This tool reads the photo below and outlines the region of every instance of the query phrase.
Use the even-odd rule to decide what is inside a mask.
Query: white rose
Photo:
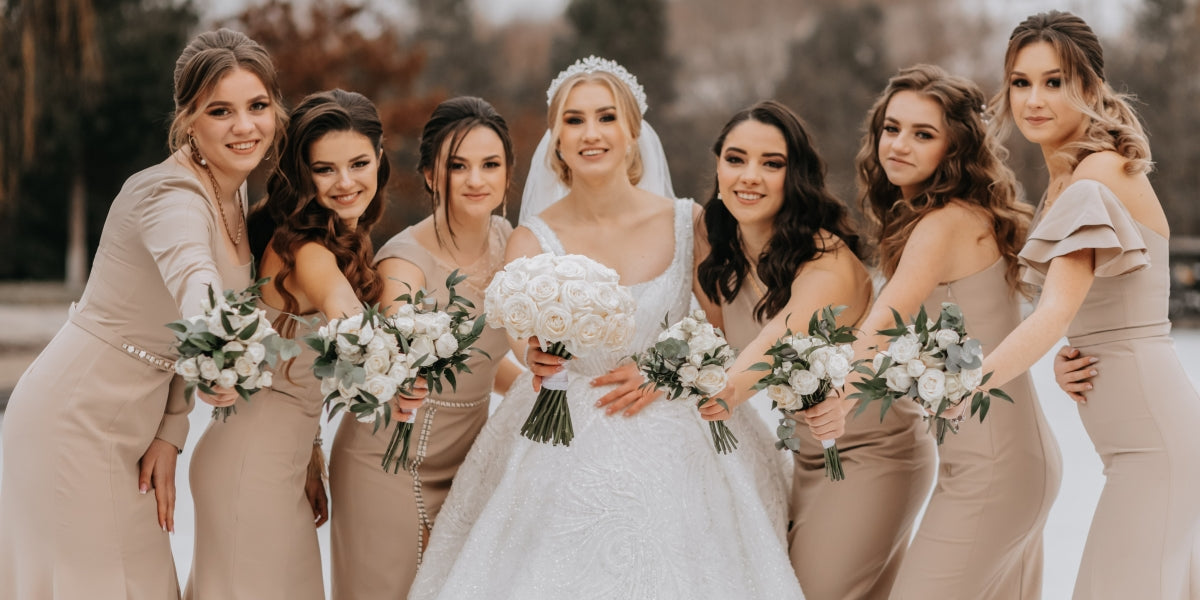
[[[337,382],[337,390],[340,396],[348,402],[354,399],[358,394],[359,388],[357,384],[351,383],[347,385],[342,382]]]
[[[767,388],[767,396],[776,404],[778,408],[785,410],[799,410],[803,406],[800,398],[789,385],[772,385]]]
[[[670,339],[676,339],[681,341],[685,341],[685,333],[679,328],[675,327],[671,327],[660,333],[656,341],[661,342]]]
[[[961,381],[964,388],[968,391],[972,391],[979,387],[982,383],[983,372],[981,368],[960,371],[961,373]]]
[[[260,382],[260,377],[256,374],[246,377],[240,384],[244,390],[251,391],[257,390],[261,387]]]
[[[698,327],[700,322],[689,316],[681,320],[678,324],[678,328],[685,333],[693,333]]]
[[[827,358],[827,353],[821,351],[827,348],[823,347],[812,350],[808,357],[809,364],[808,369],[819,379],[824,379],[828,378],[826,362]]]
[[[789,384],[796,393],[802,396],[809,395],[815,393],[819,387],[820,381],[810,370],[798,369],[792,371],[788,379]]]
[[[586,265],[576,260],[567,259],[563,260],[558,260],[554,266],[553,273],[559,280],[582,280],[586,278],[588,271]]]
[[[826,359],[825,363],[827,376],[835,387],[841,387],[851,370],[850,362],[839,352],[832,352]]]
[[[599,348],[603,345],[606,329],[604,319],[594,314],[586,314],[575,321],[574,327],[571,336],[580,347],[591,349]]]
[[[466,320],[459,324],[457,330],[457,334],[464,337],[470,334],[475,324],[475,320]]]
[[[266,350],[263,344],[256,342],[252,342],[246,345],[246,354],[256,365],[262,363],[266,357]]]
[[[904,334],[890,344],[888,350],[896,363],[906,363],[917,358],[921,350],[921,346],[915,334]]]
[[[455,355],[458,351],[459,342],[452,333],[444,333],[436,339],[434,346],[436,353],[439,358],[448,358]]]
[[[593,287],[591,295],[599,312],[609,314],[621,311],[623,307],[624,300],[618,286],[611,284],[600,284]]]
[[[405,382],[415,378],[417,374],[416,370],[409,367],[405,361],[398,360],[393,362],[391,367],[387,374],[388,377],[397,382]]]
[[[374,337],[374,331],[371,324],[363,322],[363,314],[360,313],[342,320],[338,325],[337,332],[342,335],[352,335],[357,336],[356,344],[365,345]]]
[[[699,374],[699,370],[696,366],[689,364],[685,364],[676,371],[681,385],[686,386],[693,386],[694,383]]]
[[[335,343],[337,351],[339,355],[351,355],[357,350],[361,350],[361,348],[356,344],[352,342],[340,333],[336,338]]]
[[[567,341],[567,337],[573,324],[572,315],[560,305],[552,304],[548,306],[542,307],[535,321],[534,330],[535,335],[544,342]]]
[[[337,354],[339,359],[356,364],[360,362],[363,356],[362,348],[356,345],[350,344],[344,345],[346,346],[339,345],[337,349]]]
[[[243,377],[249,377],[257,371],[257,364],[248,356],[244,354],[236,359],[233,369],[238,376]]]
[[[703,327],[695,332],[688,341],[690,351],[695,354],[711,354],[724,342],[715,332],[709,324],[707,327]]]
[[[200,376],[206,381],[211,382],[216,380],[220,375],[220,368],[210,356],[200,356],[198,359],[198,364]]]
[[[241,343],[237,341],[230,341],[225,344],[222,348],[222,352],[228,353],[233,352],[242,352],[245,350],[245,346]]]
[[[905,393],[909,391],[913,381],[913,377],[909,375],[905,368],[900,365],[894,365],[887,370],[884,375],[888,389],[901,393]]]
[[[529,281],[529,274],[523,270],[515,269],[509,269],[497,273],[494,280],[497,290],[502,297],[510,296],[524,291]]]
[[[406,338],[412,336],[415,332],[416,326],[416,322],[413,316],[401,316],[397,315],[392,318],[392,325],[400,334]]]
[[[429,359],[436,359],[436,351],[433,340],[423,335],[418,335],[412,341],[409,347],[409,355],[414,360],[423,357],[430,357],[421,364],[427,364],[433,361]]]
[[[230,334],[225,328],[221,320],[219,312],[215,312],[205,319],[207,330],[221,338],[227,338]]]
[[[917,390],[921,399],[930,403],[939,403],[945,394],[946,388],[946,378],[944,373],[935,369],[927,369],[917,380]]]
[[[365,346],[368,354],[375,353],[385,352],[387,348],[386,337],[388,336],[379,335],[381,336],[374,336]]]
[[[363,390],[375,397],[380,403],[389,401],[397,392],[397,386],[396,382],[387,376],[380,374],[381,375],[368,376],[363,385]]]
[[[911,377],[916,378],[923,374],[927,367],[921,360],[913,360],[903,364],[907,372]]]
[[[530,299],[540,307],[557,299],[559,295],[559,284],[554,278],[548,275],[537,275],[530,278],[529,282],[526,287],[526,292]]]
[[[927,368],[940,370],[944,369],[945,363],[944,357],[941,357],[932,352],[928,352],[920,354],[920,360],[925,364]]]
[[[569,280],[563,282],[560,291],[559,300],[568,310],[575,311],[590,309],[594,303],[591,291],[591,284],[585,281],[579,280]]]
[[[498,320],[509,332],[514,338],[527,338],[533,334],[533,326],[537,311],[537,305],[527,296],[522,294],[510,297],[501,306]]]
[[[368,376],[385,374],[390,366],[390,355],[383,349],[371,352],[367,354],[363,364],[363,368]]]
[[[960,338],[956,331],[949,329],[940,329],[934,333],[934,340],[939,348],[944,349],[951,345],[959,343]]]
[[[263,312],[260,310],[257,311],[258,325],[255,331],[247,341],[251,343],[256,343],[261,341],[270,335],[276,333],[272,325]]]
[[[238,374],[232,369],[224,369],[219,372],[219,376],[216,379],[216,385],[225,388],[234,388],[232,387],[238,383]]]
[[[855,352],[852,345],[848,344],[842,344],[837,347],[839,352],[848,362],[854,360],[855,356]]]
[[[606,322],[605,347],[611,350],[624,350],[628,344],[632,336],[635,324],[632,315],[628,314],[610,317]]]
[[[270,371],[263,371],[259,374],[258,381],[258,386],[261,388],[271,387],[273,382],[273,373]]]
[[[726,371],[718,365],[708,365],[701,368],[695,380],[694,385],[701,393],[710,396],[719,392],[725,388],[728,378]]]
[[[197,380],[200,374],[200,370],[197,364],[197,361],[195,357],[178,360],[175,364],[175,372],[187,380],[193,381]]]
[[[944,392],[946,397],[952,401],[958,401],[967,391],[963,385],[959,374],[946,374],[944,379]]]
[[[814,345],[814,339],[807,336],[797,336],[791,341],[790,345],[794,351],[801,355]]]
[[[881,367],[883,362],[889,355],[886,351],[881,351],[876,353],[872,360],[873,369],[877,374]]]

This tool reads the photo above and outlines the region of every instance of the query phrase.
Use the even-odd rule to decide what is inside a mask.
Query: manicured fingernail
[[[148,488],[147,484],[143,483],[139,485],[139,493],[144,495],[148,492]]]
[[[1090,384],[1086,384],[1086,389],[1090,390],[1093,389],[1093,385],[1089,383]]]
[[[595,407],[601,407],[602,405],[603,404],[599,401],[598,400],[595,404]]]
[[[1090,357],[1089,359],[1089,363],[1094,363],[1098,362],[1098,358],[1094,357]]]

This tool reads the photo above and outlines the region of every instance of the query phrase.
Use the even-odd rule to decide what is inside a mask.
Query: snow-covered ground
[[[1048,419],[1057,437],[1063,456],[1064,476],[1059,496],[1050,514],[1045,532],[1045,571],[1044,598],[1066,598],[1070,596],[1090,521],[1103,481],[1100,463],[1079,421],[1074,404],[1063,395],[1054,384],[1049,357],[1045,357],[1033,369],[1034,378]],[[192,413],[192,426],[187,447],[179,462],[177,481],[179,489],[176,511],[176,532],[172,538],[172,546],[180,577],[185,579],[192,559],[194,511],[188,484],[188,467],[192,447],[208,423],[208,410],[199,408]],[[1200,383],[1200,330],[1179,330],[1174,336],[1179,356],[1195,382]],[[319,530],[326,580],[328,586],[328,524]],[[774,423],[767,404],[756,397],[754,404],[768,421]],[[336,423],[326,424],[325,442],[328,449]]]

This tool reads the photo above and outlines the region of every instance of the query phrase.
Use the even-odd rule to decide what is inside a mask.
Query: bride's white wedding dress
[[[633,417],[608,416],[594,403],[613,386],[591,387],[590,380],[610,370],[623,357],[648,347],[656,339],[665,315],[671,323],[680,320],[690,307],[692,271],[692,200],[676,200],[675,255],[670,267],[656,278],[630,287],[637,304],[636,333],[627,352],[570,360],[568,398],[576,436],[569,447],[535,443],[518,433],[535,400],[528,373],[520,377],[480,434],[460,470],[435,525],[409,598],[632,599],[802,599],[786,549],[786,458],[774,450],[774,439],[755,410],[738,410],[728,424],[741,443],[733,453],[721,456],[714,450],[709,430],[692,402],[657,400]],[[553,231],[536,216],[526,222],[546,252],[565,253]]]

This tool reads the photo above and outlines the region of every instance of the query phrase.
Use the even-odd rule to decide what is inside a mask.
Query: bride
[[[664,400],[639,388],[643,378],[625,357],[654,343],[664,318],[676,322],[689,310],[693,277],[693,230],[698,208],[690,199],[674,200],[660,143],[641,117],[646,108],[644,92],[636,79],[618,64],[589,56],[560,74],[549,87],[548,131],[535,155],[523,202],[522,223],[509,238],[506,260],[548,252],[583,254],[616,270],[637,301],[636,333],[625,353],[563,361],[538,349],[536,339],[516,342],[533,374],[518,379],[471,449],[437,520],[410,598],[803,598],[783,542],[786,493],[782,457],[773,450],[773,438],[754,411],[739,411],[729,423],[742,444],[729,456],[715,453],[707,427],[692,402]],[[569,447],[539,444],[518,433],[532,406],[542,378],[565,368],[571,375],[567,393],[576,434]]]

